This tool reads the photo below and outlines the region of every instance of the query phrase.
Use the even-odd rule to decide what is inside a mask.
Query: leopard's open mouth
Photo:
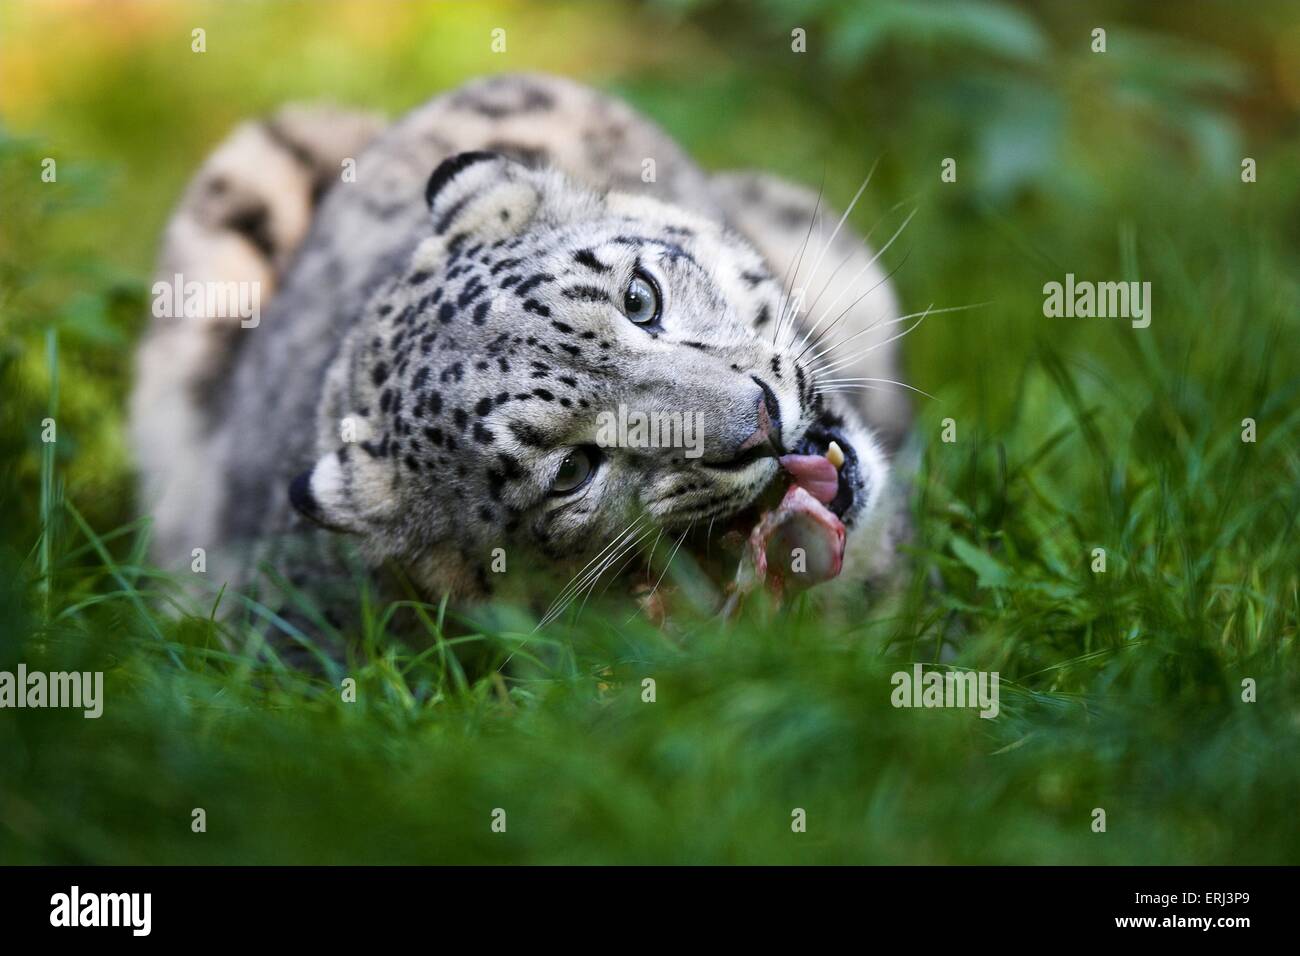
[[[837,428],[814,424],[790,454],[779,457],[780,468],[752,502],[721,524],[692,530],[686,547],[708,577],[723,593],[764,584],[777,595],[792,589],[803,589],[837,577],[842,567],[846,534],[845,517],[852,515],[860,482],[859,461],[855,448]]]

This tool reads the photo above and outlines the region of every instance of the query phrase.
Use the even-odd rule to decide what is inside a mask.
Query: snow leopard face
[[[320,460],[292,483],[291,498],[298,510],[325,527],[358,534],[373,557],[399,559],[428,587],[478,595],[491,590],[487,569],[498,547],[514,561],[579,567],[631,529],[672,533],[734,520],[753,508],[780,470],[779,457],[793,452],[820,454],[835,440],[846,456],[831,508],[850,529],[872,505],[884,460],[854,412],[824,400],[793,336],[776,328],[783,305],[781,284],[746,240],[722,225],[652,199],[620,193],[595,194],[553,171],[536,171],[494,153],[460,153],[440,165],[428,183],[429,231],[398,275],[378,290],[330,369],[319,427]],[[610,421],[695,422],[699,442],[656,446],[643,435],[608,433],[610,423]]]

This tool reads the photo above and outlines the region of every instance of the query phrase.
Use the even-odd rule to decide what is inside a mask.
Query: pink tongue
[[[792,477],[795,484],[804,488],[819,501],[825,504],[833,500],[838,489],[838,473],[834,465],[825,457],[818,455],[800,455],[790,454],[780,458],[780,464]]]

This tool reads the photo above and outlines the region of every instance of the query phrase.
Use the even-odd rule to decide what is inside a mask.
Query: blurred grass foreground
[[[104,715],[86,720],[79,710],[0,710],[0,863],[494,862],[1300,863],[1300,710],[1298,669],[1300,457],[1300,16],[1294,3],[1038,4],[970,0],[756,3],[668,0],[649,4],[9,2],[0,8],[0,669],[105,671]],[[617,93],[657,120],[708,168],[759,167],[816,185],[841,209],[874,161],[880,168],[852,219],[859,228],[917,209],[890,261],[906,308],[993,303],[929,320],[906,340],[908,381],[935,397],[920,403],[911,582],[900,596],[822,617],[799,605],[783,616],[671,636],[596,606],[531,638],[511,628],[451,637],[445,605],[423,608],[432,644],[413,650],[386,632],[395,608],[371,605],[354,657],[313,676],[283,665],[267,637],[287,623],[229,591],[198,608],[144,558],[149,522],[136,513],[122,431],[133,344],[143,325],[152,259],[168,212],[193,168],[235,123],[289,100],[330,99],[396,113],[473,76],[523,68],[561,73]],[[937,663],[944,641],[957,649],[941,666],[1000,673],[1001,713],[892,708],[891,674]],[[1067,277],[1152,283],[1152,324],[1044,315],[1044,286]],[[458,662],[466,649],[495,664],[515,653],[535,662],[525,676],[472,676]],[[507,30],[507,52],[490,51],[494,28]],[[191,51],[193,29],[206,30],[206,53]],[[806,31],[806,53],[791,50],[792,30]]]

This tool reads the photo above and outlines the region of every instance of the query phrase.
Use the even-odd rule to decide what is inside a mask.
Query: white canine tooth
[[[843,451],[835,441],[831,441],[826,452],[825,456],[837,470],[841,468],[845,460],[845,456]]]

